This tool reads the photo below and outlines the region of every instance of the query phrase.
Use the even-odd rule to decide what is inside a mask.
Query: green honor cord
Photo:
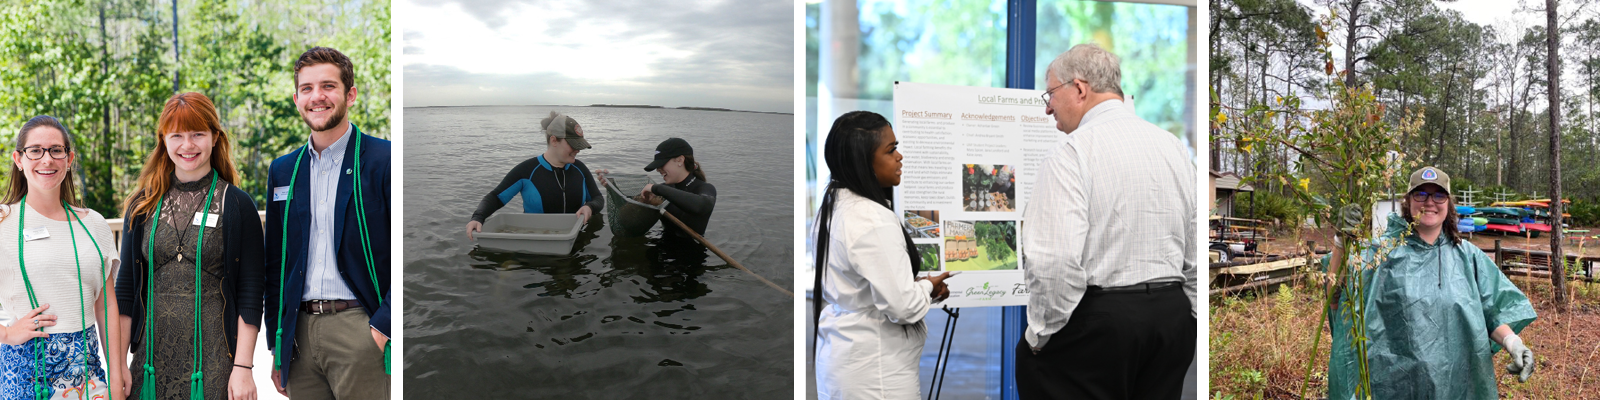
[[[282,266],[288,263],[287,256],[287,243],[288,219],[294,191],[293,188],[298,176],[298,167],[304,155],[305,147],[301,148],[296,154],[295,162],[292,167],[291,179],[288,188],[283,211],[282,238],[280,242],[280,277],[279,284],[280,290],[278,314],[280,319],[275,331],[274,364],[275,371],[281,367],[282,355],[284,348],[282,344],[283,328],[283,323],[286,316],[284,312],[284,289],[286,285],[286,273],[288,269]]]
[[[35,292],[28,277],[24,259],[23,230],[25,225],[26,195],[25,193],[19,205],[18,238],[18,260],[29,299],[32,308],[38,309],[39,305]],[[83,285],[81,269],[81,260],[79,259],[75,237],[75,232],[72,228],[73,215],[75,214],[63,198],[62,205],[68,216],[69,237],[72,242],[80,299],[80,331],[87,331],[86,316],[83,312],[85,301],[81,289]],[[33,351],[34,393],[36,399],[43,400],[49,398],[41,381],[48,379],[41,374],[42,362],[40,344],[39,340],[31,340]],[[94,243],[92,232],[85,226],[80,217],[75,220],[84,229],[101,260],[101,276],[105,275],[104,255],[98,245]],[[89,344],[86,338],[82,357],[85,367],[83,371],[87,375],[91,369],[88,358]],[[102,314],[106,313],[105,295],[108,288],[102,287]],[[110,350],[102,345],[106,353],[108,365],[109,365]],[[86,386],[88,381],[87,376],[84,381]],[[106,315],[108,319],[113,316]]]
[[[93,242],[92,232],[83,223],[81,217],[73,218],[76,213],[69,211],[69,235],[72,239],[74,250],[74,261],[77,266],[77,277],[82,287],[81,261],[77,250],[75,234],[71,231],[71,221],[75,220],[85,231],[90,236],[90,243],[97,253],[100,263],[101,278],[107,278],[105,268],[105,258],[99,245]],[[101,346],[105,353],[107,366],[111,365],[109,346],[109,328],[102,326],[102,335]],[[109,288],[102,283],[101,314],[108,320],[114,316],[109,314],[106,303],[109,299]],[[87,331],[87,319],[82,306],[85,302],[81,290],[78,292],[80,299],[80,331]],[[83,355],[83,360],[85,367],[85,375],[90,370],[88,357],[89,347],[86,339]],[[65,200],[62,200],[63,208],[67,210],[71,210]],[[108,384],[110,371],[106,371]],[[86,385],[89,379],[85,379]]]
[[[278,314],[280,318],[275,334],[274,369],[281,367],[282,355],[283,319],[287,317],[284,311],[284,288],[286,284],[286,270],[281,265],[287,263],[287,245],[288,219],[298,172],[306,147],[302,146],[296,154],[283,208],[282,238],[280,243],[280,293]],[[367,221],[363,205],[365,204],[361,187],[361,138],[358,129],[352,139],[355,141],[354,150],[354,196],[357,204],[356,211],[359,227],[359,233],[367,272],[377,294],[380,308],[385,302],[375,270]],[[384,350],[384,373],[389,374],[391,370],[391,357],[390,346],[386,344]]]
[[[190,399],[195,400],[204,400],[203,373],[201,351],[203,346],[202,335],[203,322],[201,317],[202,307],[202,256],[205,228],[209,218],[209,212],[218,179],[214,171],[204,206],[200,209],[202,214],[196,247],[195,266],[195,302],[194,307]],[[146,305],[145,356],[145,373],[140,398],[147,399],[155,399],[155,369],[151,360],[154,298],[153,286],[154,274],[154,242],[164,201],[164,195],[159,198],[155,212],[150,220],[152,226],[147,243],[147,297],[151,301]]]
[[[378,298],[379,306],[382,307],[385,301],[375,270],[370,241],[370,235],[367,228],[368,224],[365,214],[364,207],[365,202],[362,193],[360,174],[361,174],[360,152],[361,140],[357,135],[355,147],[354,191],[357,207],[356,213],[359,225],[359,231],[366,268]],[[391,368],[390,345],[386,343],[384,349],[384,370],[386,374],[390,374]]]

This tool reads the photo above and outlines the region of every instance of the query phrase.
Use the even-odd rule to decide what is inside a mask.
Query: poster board
[[[1021,253],[1021,221],[1035,173],[1043,158],[1066,135],[1056,129],[1054,117],[1045,114],[1043,91],[999,88],[955,86],[898,82],[894,88],[893,125],[903,159],[901,184],[895,188],[895,211],[913,230],[912,240],[923,260],[923,276],[949,271],[962,271],[947,281],[952,295],[942,304],[952,307],[976,307],[1026,305],[1028,297]]]

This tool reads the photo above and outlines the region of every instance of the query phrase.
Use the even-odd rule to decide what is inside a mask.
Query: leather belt
[[[1135,293],[1139,292],[1148,293],[1156,291],[1177,288],[1181,287],[1182,282],[1157,282],[1153,283],[1149,283],[1107,288],[1096,286],[1090,286],[1085,293]]]
[[[336,313],[351,308],[360,307],[360,304],[354,300],[310,300],[301,303],[300,310],[305,313],[315,315]]]

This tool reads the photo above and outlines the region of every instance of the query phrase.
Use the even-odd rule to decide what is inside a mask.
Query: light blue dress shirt
[[[339,274],[336,253],[334,236],[338,221],[334,221],[339,177],[344,173],[340,168],[351,137],[356,130],[352,124],[343,136],[319,153],[309,141],[311,146],[310,173],[311,218],[307,276],[305,282],[306,287],[303,300],[351,300],[357,298]]]

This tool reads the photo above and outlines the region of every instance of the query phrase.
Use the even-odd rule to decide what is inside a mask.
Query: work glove
[[[1339,229],[1343,232],[1353,237],[1359,237],[1362,231],[1365,214],[1364,208],[1356,204],[1347,204],[1338,210],[1337,224]]]
[[[1516,334],[1511,334],[1503,340],[1504,347],[1511,356],[1511,363],[1506,366],[1507,373],[1518,375],[1519,382],[1526,382],[1533,372],[1535,364],[1533,352],[1525,346],[1522,340]]]

